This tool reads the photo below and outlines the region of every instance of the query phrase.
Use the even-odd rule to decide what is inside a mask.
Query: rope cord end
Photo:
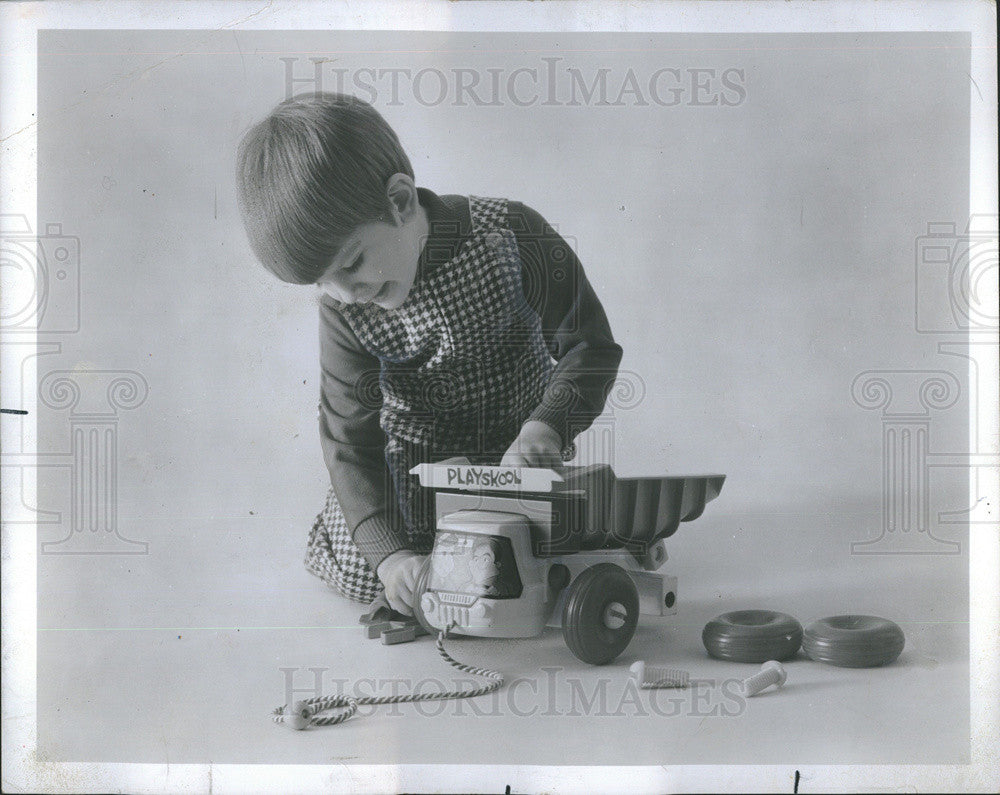
[[[488,694],[500,688],[504,681],[502,673],[494,670],[466,665],[453,659],[444,648],[443,642],[457,623],[453,622],[439,631],[436,646],[442,658],[457,670],[487,678],[490,682],[478,688],[446,692],[417,693],[396,696],[352,698],[348,696],[327,696],[298,701],[289,709],[287,705],[273,709],[272,716],[274,722],[284,724],[295,730],[302,730],[312,726],[336,725],[345,721],[356,714],[359,705],[375,705],[433,700],[443,700],[467,698]],[[322,716],[318,714],[332,708],[347,708],[337,715]]]

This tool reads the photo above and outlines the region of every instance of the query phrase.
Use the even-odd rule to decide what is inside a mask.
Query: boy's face
[[[360,303],[373,303],[385,309],[395,309],[404,303],[413,285],[424,238],[418,218],[415,214],[406,220],[397,219],[397,223],[375,222],[362,225],[351,235],[317,284],[322,290],[333,298],[347,304]]]

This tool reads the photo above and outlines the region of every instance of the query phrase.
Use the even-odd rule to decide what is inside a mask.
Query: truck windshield
[[[506,537],[453,531],[439,531],[436,537],[432,554],[429,589],[496,599],[516,598],[520,596],[522,588],[510,539]]]

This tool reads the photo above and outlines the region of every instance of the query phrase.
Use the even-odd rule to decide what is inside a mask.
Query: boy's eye
[[[363,261],[364,255],[360,254],[354,262],[350,265],[341,270],[345,273],[352,273],[359,269]]]

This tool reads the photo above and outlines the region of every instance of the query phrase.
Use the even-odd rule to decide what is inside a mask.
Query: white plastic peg
[[[743,681],[744,697],[752,697],[772,685],[781,686],[786,680],[786,671],[779,662],[772,660],[764,663],[760,671]]]
[[[688,687],[690,682],[690,676],[689,672],[664,666],[647,665],[644,661],[640,660],[629,666],[632,677],[637,683],[639,687],[644,689],[659,688],[681,688]]]

